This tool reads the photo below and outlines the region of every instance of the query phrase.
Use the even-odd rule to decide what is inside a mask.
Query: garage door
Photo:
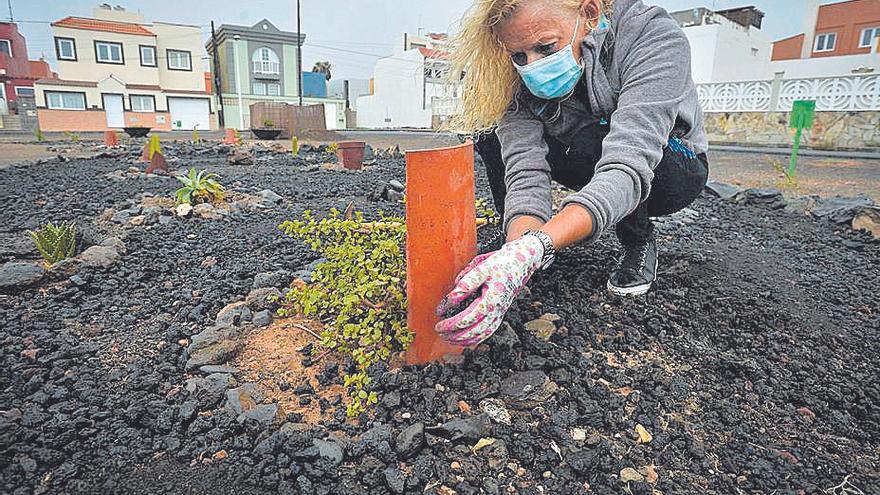
[[[201,98],[182,98],[175,97],[168,98],[169,110],[171,118],[171,126],[173,130],[206,130],[210,129],[210,113],[209,100]]]

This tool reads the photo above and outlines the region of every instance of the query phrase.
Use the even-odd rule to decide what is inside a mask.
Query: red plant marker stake
[[[236,145],[237,143],[236,134],[236,130],[228,128],[225,131],[225,138],[222,144],[231,145]]]
[[[118,137],[116,131],[109,130],[111,131],[105,131],[104,136],[104,140],[105,146],[109,147],[113,147],[118,146]]]
[[[460,354],[464,348],[447,343],[435,332],[434,327],[439,320],[435,313],[438,303],[452,288],[455,277],[476,254],[475,193],[473,144],[469,142],[464,145],[442,149],[411,151],[406,152],[406,178],[407,270],[408,327],[415,332],[415,339],[407,355],[408,364],[420,364],[439,360],[448,354]]]

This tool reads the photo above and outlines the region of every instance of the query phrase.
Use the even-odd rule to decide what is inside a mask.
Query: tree
[[[331,70],[332,67],[329,61],[320,61],[316,62],[311,72],[319,73],[323,73],[325,75],[325,79],[329,81],[332,77]]]

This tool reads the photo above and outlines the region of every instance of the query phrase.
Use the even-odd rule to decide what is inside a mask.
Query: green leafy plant
[[[293,136],[292,139],[292,152],[293,156],[298,156],[299,154],[300,148],[300,144],[298,138],[299,137]]]
[[[47,264],[51,266],[63,260],[74,256],[76,249],[76,235],[77,231],[74,223],[64,223],[57,225],[49,222],[36,231],[26,231],[34,242],[39,252]]]
[[[216,203],[221,202],[225,196],[225,188],[214,178],[219,178],[216,174],[210,173],[205,170],[198,172],[194,168],[190,168],[188,174],[177,176],[177,179],[184,185],[176,191],[177,204],[195,204],[207,202]]]
[[[65,131],[64,134],[67,139],[72,142],[79,142],[80,140],[80,134],[69,131]]]
[[[275,125],[274,121],[268,118],[267,118],[263,120],[263,126],[266,128],[273,128],[276,126]]]
[[[326,323],[316,350],[320,349],[351,357],[358,370],[343,377],[349,396],[347,411],[349,417],[356,416],[378,401],[376,393],[369,390],[370,380],[367,371],[372,364],[390,360],[394,353],[406,351],[413,340],[413,334],[406,326],[406,263],[404,254],[405,230],[403,219],[381,216],[381,222],[365,225],[361,212],[343,216],[335,208],[326,219],[317,220],[309,211],[304,212],[302,219],[284,222],[279,228],[287,235],[301,239],[314,250],[322,254],[328,260],[317,266],[311,284],[297,284],[287,292],[278,313],[282,316],[298,315],[307,318],[316,318]]]
[[[331,143],[327,145],[327,152],[332,154],[336,154],[338,150],[338,143]]]
[[[777,187],[782,190],[797,190],[799,186],[796,175],[789,173],[789,169],[778,159],[772,158],[768,158],[768,160],[776,172],[782,176],[780,180],[777,183]]]
[[[44,142],[45,140],[45,136],[42,130],[38,128],[35,131],[35,137],[38,142]]]
[[[493,225],[498,223],[500,219],[497,213],[489,204],[485,198],[477,198],[475,202],[476,214],[477,218],[482,218],[486,219],[487,223]]]

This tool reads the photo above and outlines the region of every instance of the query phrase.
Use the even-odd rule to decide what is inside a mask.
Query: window
[[[35,96],[35,91],[33,87],[15,87],[15,92],[16,96],[31,97]]]
[[[145,95],[130,95],[130,106],[132,112],[155,112],[155,100],[153,96]]]
[[[55,38],[57,60],[67,60],[76,61],[77,57],[75,43],[74,39],[70,38]]]
[[[140,62],[141,66],[150,67],[157,67],[156,54],[156,46],[140,45],[139,49],[140,51]]]
[[[45,94],[47,107],[50,109],[65,110],[86,110],[85,93],[59,92],[52,92],[46,91]]]
[[[95,41],[96,59],[97,63],[124,64],[122,43],[118,43],[98,41]]]
[[[814,49],[815,52],[829,52],[835,50],[836,40],[836,33],[824,33],[826,34],[821,34],[816,37],[816,41]]]
[[[0,53],[4,53],[7,55],[12,56],[11,46],[11,42],[8,40],[4,39],[0,39]]]
[[[255,82],[253,85],[253,94],[260,96],[281,96],[281,85],[276,83],[271,83]]]
[[[873,41],[875,37],[880,37],[880,27],[873,28],[868,28],[863,30],[861,34],[860,43],[859,48],[868,48],[872,47]]]
[[[280,61],[275,51],[267,47],[262,47],[254,52],[252,58],[253,72],[256,74],[266,74],[275,75],[280,73]]]
[[[166,50],[168,62],[168,69],[173,70],[192,71],[191,56],[190,51],[173,50]]]

